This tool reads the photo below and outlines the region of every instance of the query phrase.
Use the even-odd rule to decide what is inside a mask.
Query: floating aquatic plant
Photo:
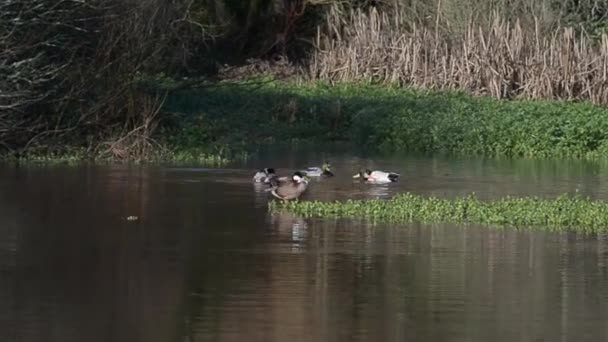
[[[306,217],[359,218],[392,222],[407,222],[418,221],[426,223],[452,222],[457,223],[473,223],[522,227],[535,227],[553,230],[574,230],[588,232],[608,231],[608,202],[591,200],[578,195],[562,195],[554,199],[547,199],[536,197],[509,197],[488,201],[481,201],[474,195],[452,199],[433,197],[426,197],[405,192],[387,200],[349,200],[341,202],[299,201],[284,203],[274,201],[269,204],[270,211],[287,210]]]

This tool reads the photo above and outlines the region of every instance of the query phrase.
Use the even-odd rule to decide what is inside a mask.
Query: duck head
[[[371,175],[372,171],[368,169],[361,169],[357,174],[352,177],[355,178],[362,178],[363,180],[367,180]]]
[[[308,179],[302,172],[298,171],[293,174],[292,178],[295,183],[308,183],[309,180]]]
[[[333,174],[331,170],[331,166],[330,163],[326,162],[322,164],[321,170],[322,168],[322,174],[326,176],[333,176]]]

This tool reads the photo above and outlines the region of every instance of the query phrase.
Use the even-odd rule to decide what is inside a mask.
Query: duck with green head
[[[285,201],[290,200],[297,199],[306,191],[309,182],[308,178],[298,171],[293,174],[292,179],[288,181],[280,182],[271,191],[272,195],[277,198]]]
[[[304,170],[299,171],[309,177],[330,177],[334,176],[334,175],[331,170],[331,166],[328,162],[324,162],[322,166],[320,167],[309,167]]]
[[[359,178],[367,182],[372,183],[384,183],[397,182],[397,180],[400,175],[396,173],[392,172],[378,171],[372,171],[368,169],[364,169],[357,174],[352,177],[355,178]]]

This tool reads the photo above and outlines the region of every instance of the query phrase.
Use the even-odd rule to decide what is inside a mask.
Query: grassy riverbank
[[[604,158],[608,156],[608,110],[588,103],[520,100],[499,100],[487,97],[477,97],[457,92],[426,91],[362,84],[287,83],[269,81],[248,83],[219,85],[172,94],[167,101],[165,109],[177,115],[179,124],[167,131],[170,143],[175,148],[195,148],[201,145],[224,146],[234,151],[250,151],[259,146],[271,144],[286,144],[347,142],[378,151],[440,153],[483,156]]]
[[[97,164],[106,164],[120,162],[115,157],[99,151],[92,151],[84,147],[64,146],[64,147],[50,151],[46,149],[29,151],[21,154],[8,154],[0,155],[0,162],[12,164],[69,164],[76,165],[89,162]],[[180,148],[178,147],[170,148],[163,146],[157,150],[146,155],[146,159],[128,159],[123,161],[136,164],[147,163],[163,163],[214,166],[223,166],[235,160],[244,160],[249,156],[243,151],[229,155],[222,151],[214,152],[204,147],[196,148]]]
[[[546,158],[566,157],[570,158],[601,159],[608,157],[608,109],[587,103],[540,100],[503,100],[487,97],[479,97],[452,91],[427,91],[362,83],[343,83],[332,85],[321,82],[283,82],[270,79],[256,79],[251,81],[208,83],[199,88],[182,91],[157,86],[145,90],[150,93],[167,93],[160,111],[155,117],[154,130],[148,135],[132,140],[119,138],[94,146],[89,142],[70,141],[57,150],[32,150],[5,158],[31,161],[122,160],[145,162],[180,162],[222,166],[231,160],[243,159],[265,146],[273,145],[294,146],[301,145],[350,144],[376,152],[415,153]]]
[[[24,164],[68,164],[77,165],[88,162],[99,164],[106,164],[118,162],[114,157],[98,154],[92,154],[84,148],[68,148],[55,152],[31,152],[20,155],[9,154],[0,156],[0,161],[11,164],[23,163]],[[164,150],[148,155],[146,159],[126,160],[133,164],[152,163],[191,164],[209,166],[223,166],[235,160],[243,160],[247,158],[247,154],[244,152],[229,159],[228,157],[221,154],[208,153],[205,149],[196,149],[182,150],[178,149],[173,151],[169,150]]]
[[[396,196],[389,200],[350,200],[343,202],[300,201],[283,203],[275,201],[269,203],[269,209],[274,211],[287,210],[306,217],[357,218],[398,223],[417,221],[427,223],[472,223],[511,226],[552,230],[573,230],[591,233],[608,231],[608,201],[595,201],[577,196],[564,195],[554,199],[544,199],[533,197],[513,198],[509,197],[491,201],[481,201],[473,195],[454,199],[445,199],[434,197],[425,197],[407,193]]]

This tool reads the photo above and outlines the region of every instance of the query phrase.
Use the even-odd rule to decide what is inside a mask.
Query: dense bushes
[[[386,119],[378,122],[375,126],[378,143],[382,147],[400,150],[406,149],[423,151],[471,154],[544,157],[555,156],[594,157],[608,155],[608,113],[605,109],[587,104],[565,103],[542,101],[499,101],[488,98],[477,98],[462,94],[440,93],[422,95],[410,94],[415,99],[402,101],[396,107],[385,107]],[[400,95],[393,95],[398,99]]]
[[[154,134],[163,115],[159,110],[163,103],[164,93],[150,93],[138,87],[136,80],[142,75],[167,75],[174,78],[208,76],[217,73],[218,65],[226,62],[239,63],[250,57],[265,57],[277,54],[302,53],[295,37],[305,31],[313,31],[315,26],[309,23],[306,29],[298,27],[299,20],[313,20],[317,12],[307,10],[307,1],[165,1],[159,0],[93,1],[0,0],[0,152],[11,152],[16,155],[36,153],[41,150],[50,153],[65,151],[72,147],[84,148],[89,155],[122,159],[146,159],[156,154],[164,146]]]
[[[186,1],[167,2],[156,0],[103,1],[99,0],[87,1],[5,0],[0,2],[0,143],[4,149],[18,153],[42,148],[46,150],[65,149],[67,144],[88,148],[93,153],[118,157],[144,156],[155,148],[151,138],[162,97],[146,95],[133,87],[133,81],[138,71],[156,72],[160,69],[173,71],[181,69],[188,59],[182,56],[191,52],[193,29],[185,15]],[[173,48],[178,43],[181,49]]]

